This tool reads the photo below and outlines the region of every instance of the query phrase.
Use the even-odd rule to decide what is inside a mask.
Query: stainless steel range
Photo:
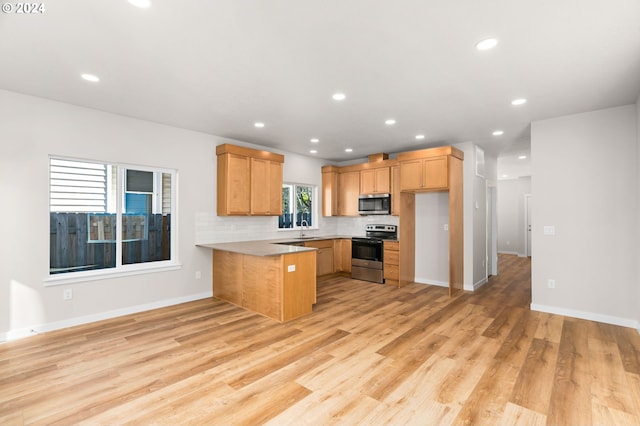
[[[392,225],[377,224],[373,225],[366,225],[365,229],[366,233],[366,237],[352,237],[352,278],[362,280],[378,283],[384,283],[383,256],[383,246],[384,240],[397,240],[397,225]]]

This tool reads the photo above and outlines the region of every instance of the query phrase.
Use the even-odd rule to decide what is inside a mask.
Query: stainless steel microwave
[[[367,194],[365,195],[360,195],[358,202],[358,210],[360,215],[391,215],[391,194]]]

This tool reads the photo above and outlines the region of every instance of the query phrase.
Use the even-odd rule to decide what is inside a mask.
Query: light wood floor
[[[261,424],[280,425],[377,424],[463,424],[640,425],[640,337],[636,330],[530,311],[530,260],[509,256],[500,256],[500,273],[480,290],[449,300],[446,289],[418,284],[399,289],[342,278],[329,279],[318,283],[318,302],[312,315],[283,325],[212,298],[204,300],[40,335],[0,345],[0,424],[92,425]]]

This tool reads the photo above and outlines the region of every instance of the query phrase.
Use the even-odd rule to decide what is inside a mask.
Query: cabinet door
[[[342,254],[341,252],[342,258],[342,271],[345,272],[351,273],[352,248],[352,241],[349,239],[342,239]]]
[[[272,216],[280,216],[282,213],[282,197],[283,175],[283,165],[280,163],[269,161],[269,205],[268,214]]]
[[[338,207],[338,196],[339,192],[338,183],[338,172],[322,172],[322,216],[336,216],[339,214]]]
[[[251,215],[280,215],[282,207],[282,164],[261,159],[251,158]]]
[[[340,190],[339,205],[339,214],[342,216],[358,216],[358,199],[360,192],[360,172],[358,171],[342,173],[339,176],[339,186]]]
[[[401,190],[417,190],[422,189],[422,159],[415,160],[403,161],[400,164],[400,186]]]
[[[383,167],[381,168],[364,170],[360,171],[360,194],[369,194],[390,193],[390,182],[389,167]]]
[[[428,189],[444,189],[448,188],[447,165],[447,156],[437,157],[425,159],[423,161],[423,188]]]
[[[316,276],[320,276],[330,274],[334,271],[333,266],[334,268],[333,248],[323,248],[318,250],[317,251],[316,266],[317,272]]]
[[[376,187],[375,183],[376,175],[375,170],[370,169],[368,170],[364,170],[360,171],[360,194],[371,194],[376,192]]]
[[[375,169],[375,193],[390,193],[390,167],[385,167],[383,168]]]
[[[250,182],[251,172],[251,163],[249,157],[232,154],[225,154],[218,157],[218,190],[217,209],[219,215],[249,215],[251,206]]]
[[[391,191],[392,211],[392,215],[398,216],[400,213],[400,166],[392,166],[391,169]]]
[[[269,184],[269,176],[270,172],[269,161],[260,159],[252,158],[251,161],[251,214],[256,215],[267,215],[269,210],[270,197]]]

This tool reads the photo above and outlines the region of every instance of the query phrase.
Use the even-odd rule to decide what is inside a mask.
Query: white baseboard
[[[483,278],[472,285],[474,286],[468,286],[466,285],[464,286],[464,290],[471,291],[475,291],[482,286],[488,282],[488,278],[486,277]]]
[[[444,281],[434,280],[426,278],[421,278],[415,277],[414,282],[421,284],[425,284],[443,287],[449,287],[449,283],[448,281]]]
[[[508,251],[498,251],[498,254],[514,255],[518,255],[519,257],[519,253],[518,252]]]
[[[425,284],[443,287],[449,287],[449,282],[447,281],[434,280],[426,278],[421,278],[415,277],[414,282],[421,284]],[[475,283],[471,286],[465,284],[463,288],[465,291],[474,291],[483,285],[488,282],[487,278],[484,278],[479,281]]]
[[[532,303],[530,306],[531,310],[554,314],[599,322],[626,327],[635,328],[640,334],[640,326],[639,321],[635,320],[588,312],[557,307],[545,305],[541,305]]]
[[[202,293],[154,302],[105,312],[48,323],[34,325],[20,329],[9,330],[8,332],[0,333],[0,342],[14,340],[30,336],[37,334],[89,323],[122,316],[151,310],[180,304],[207,298],[213,295],[212,291]]]

